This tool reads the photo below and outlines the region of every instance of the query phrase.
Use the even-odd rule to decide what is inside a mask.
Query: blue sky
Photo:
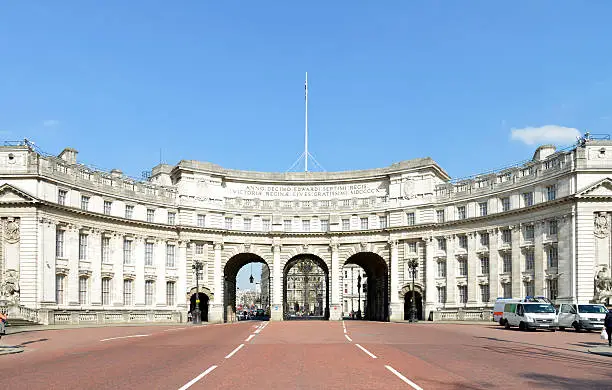
[[[327,171],[382,167],[401,160],[430,156],[454,177],[462,177],[528,159],[539,142],[571,143],[577,131],[608,133],[612,118],[612,44],[611,1],[526,1],[506,3],[483,1],[305,1],[196,1],[110,0],[103,2],[30,0],[26,2],[0,1],[0,134],[3,140],[33,139],[43,151],[57,154],[67,145],[80,150],[80,160],[106,169],[118,168],[135,177],[158,163],[161,148],[163,162],[175,163],[184,158],[211,161],[228,168],[285,172],[303,150],[304,72],[309,71],[310,150]]]

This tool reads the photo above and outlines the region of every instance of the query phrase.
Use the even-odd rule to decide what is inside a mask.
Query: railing
[[[40,322],[39,317],[38,310],[29,308],[23,306],[19,306],[19,314],[21,318],[29,321],[36,322],[36,323]]]
[[[185,320],[180,312],[172,311],[107,311],[86,311],[86,312],[75,310],[73,311],[65,310],[39,309],[36,321],[46,325],[62,324],[71,325],[113,324],[132,323],[159,323],[170,322],[179,323]]]
[[[488,309],[445,309],[432,312],[433,321],[492,321],[493,315],[492,310]]]

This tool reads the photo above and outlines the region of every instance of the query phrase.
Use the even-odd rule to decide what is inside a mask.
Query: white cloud
[[[528,145],[552,143],[552,144],[563,145],[571,144],[575,142],[577,137],[581,135],[580,131],[574,128],[565,127],[556,125],[547,125],[539,127],[527,127],[519,129],[511,129],[511,139],[520,141]]]
[[[43,126],[46,127],[57,127],[60,123],[58,120],[50,119],[43,121]]]

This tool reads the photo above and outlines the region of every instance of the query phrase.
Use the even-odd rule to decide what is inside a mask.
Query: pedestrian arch
[[[388,272],[388,266],[384,259],[379,254],[372,252],[359,252],[352,255],[345,261],[344,265],[351,264],[355,264],[361,267],[365,271],[367,278],[367,291],[364,291],[366,298],[365,308],[362,317],[367,320],[380,321],[389,321],[389,295]]]
[[[316,255],[308,253],[301,253],[290,258],[285,264],[283,272],[283,316],[285,320],[298,319],[329,319],[329,302],[330,298],[329,289],[330,285],[329,274],[329,268],[323,259]]]
[[[224,299],[224,320],[227,322],[232,322],[236,321],[236,292],[237,282],[236,280],[239,270],[244,266],[251,263],[261,263],[266,267],[268,267],[268,275],[270,275],[270,268],[267,262],[260,256],[256,254],[248,252],[244,252],[236,254],[229,258],[225,264],[223,277],[224,283],[223,295]],[[269,282],[266,293],[269,294],[270,288]]]

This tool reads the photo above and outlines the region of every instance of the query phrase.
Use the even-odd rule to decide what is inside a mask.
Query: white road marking
[[[406,383],[416,390],[423,390],[423,388],[422,388],[413,382],[411,381],[389,365],[385,365],[386,368],[393,373],[399,378]]]
[[[355,345],[371,357],[375,359],[377,358],[376,356],[363,347],[359,344],[355,344]]]
[[[346,328],[344,328],[344,334],[348,333],[347,332]]]
[[[352,340],[349,336],[345,334],[346,339],[350,342],[352,342]]]
[[[225,359],[229,359],[230,358],[242,348],[244,347],[244,344],[241,344],[231,352],[226,356],[225,355]]]
[[[168,329],[164,330],[164,332],[177,331],[179,330],[186,329],[186,327],[181,327],[183,328],[178,328]]]
[[[123,336],[108,338],[100,340],[100,342],[101,342],[118,339],[130,338],[145,337],[150,336],[150,334],[138,334],[140,335],[135,335]]]
[[[249,335],[247,339],[246,338],[245,342],[248,342],[254,337],[256,336],[254,334],[250,334],[252,335]]]
[[[205,376],[218,367],[214,365],[213,365],[199,375],[183,386],[178,390],[186,390]]]
[[[258,334],[259,333],[267,326],[267,323],[260,325],[257,330],[256,329],[254,333]]]

